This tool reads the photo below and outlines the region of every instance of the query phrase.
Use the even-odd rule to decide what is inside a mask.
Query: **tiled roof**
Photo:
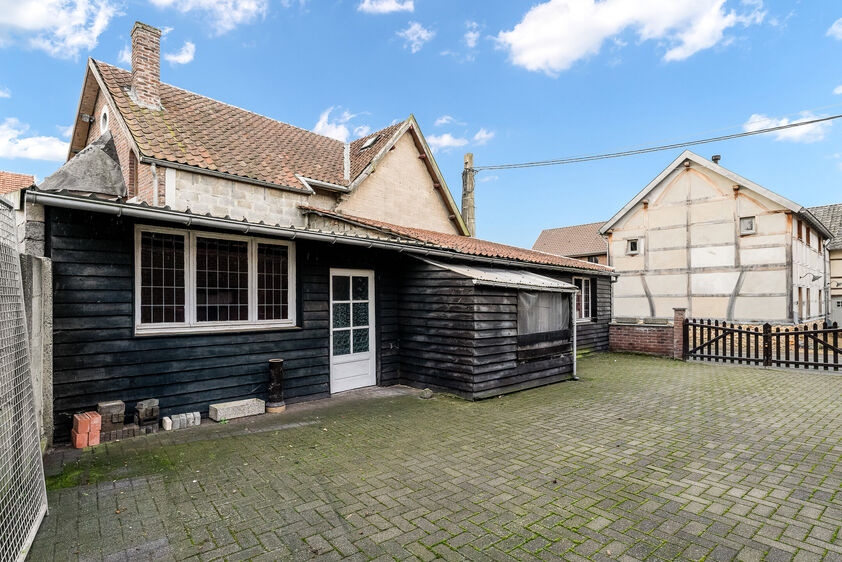
[[[832,234],[833,238],[827,243],[826,248],[833,250],[842,249],[842,203],[837,204],[814,207],[808,209],[817,219],[821,221]]]
[[[345,160],[345,143],[166,84],[160,83],[162,112],[139,107],[128,96],[132,73],[99,61],[93,61],[142,154],[148,157],[304,190],[296,175],[344,186],[351,183],[344,178]],[[351,180],[364,169],[402,123],[398,123],[353,142],[350,150]],[[360,152],[359,147],[368,138],[378,134],[382,137],[370,148]]]
[[[443,233],[422,229],[406,227],[366,218],[358,217],[309,206],[301,206],[301,210],[348,222],[370,227],[375,229],[464,254],[513,260],[532,263],[606,272],[612,272],[613,268],[580,260],[522,248],[501,244],[460,235]]]
[[[30,187],[35,183],[33,175],[22,174],[0,171],[0,194],[7,194],[21,189]]]
[[[534,250],[565,256],[583,256],[607,253],[607,243],[598,232],[605,222],[592,223],[559,228],[547,229],[542,231],[533,246]]]

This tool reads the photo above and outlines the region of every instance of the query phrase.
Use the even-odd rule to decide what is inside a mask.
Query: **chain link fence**
[[[46,493],[28,354],[28,340],[24,306],[22,280],[16,235],[14,211],[4,200],[0,199],[0,562],[24,560],[47,508]]]

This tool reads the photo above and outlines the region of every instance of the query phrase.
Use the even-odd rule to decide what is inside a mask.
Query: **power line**
[[[473,167],[472,171],[500,170],[569,164],[644,154],[711,143],[773,132],[830,121],[842,118],[842,114],[830,116],[773,127],[696,140],[615,152],[554,159],[541,161],[507,164],[480,166]]]

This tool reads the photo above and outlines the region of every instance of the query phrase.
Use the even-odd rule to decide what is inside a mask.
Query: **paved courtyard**
[[[50,512],[37,537],[29,560],[216,560],[455,559],[490,560],[584,559],[797,560],[842,559],[842,462],[842,377],[837,375],[696,364],[625,355],[600,354],[580,361],[580,380],[474,403],[439,395],[424,401],[407,388],[383,389],[289,408],[286,413],[105,444],[75,456],[53,456],[49,482]]]

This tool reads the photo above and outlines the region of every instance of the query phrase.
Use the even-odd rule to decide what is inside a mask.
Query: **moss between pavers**
[[[174,464],[166,454],[149,453],[142,455],[125,455],[118,452],[107,455],[97,455],[91,451],[75,461],[63,466],[61,473],[46,478],[46,487],[48,491],[85,485],[94,484],[105,481],[136,477],[142,475],[167,471],[174,469]]]

